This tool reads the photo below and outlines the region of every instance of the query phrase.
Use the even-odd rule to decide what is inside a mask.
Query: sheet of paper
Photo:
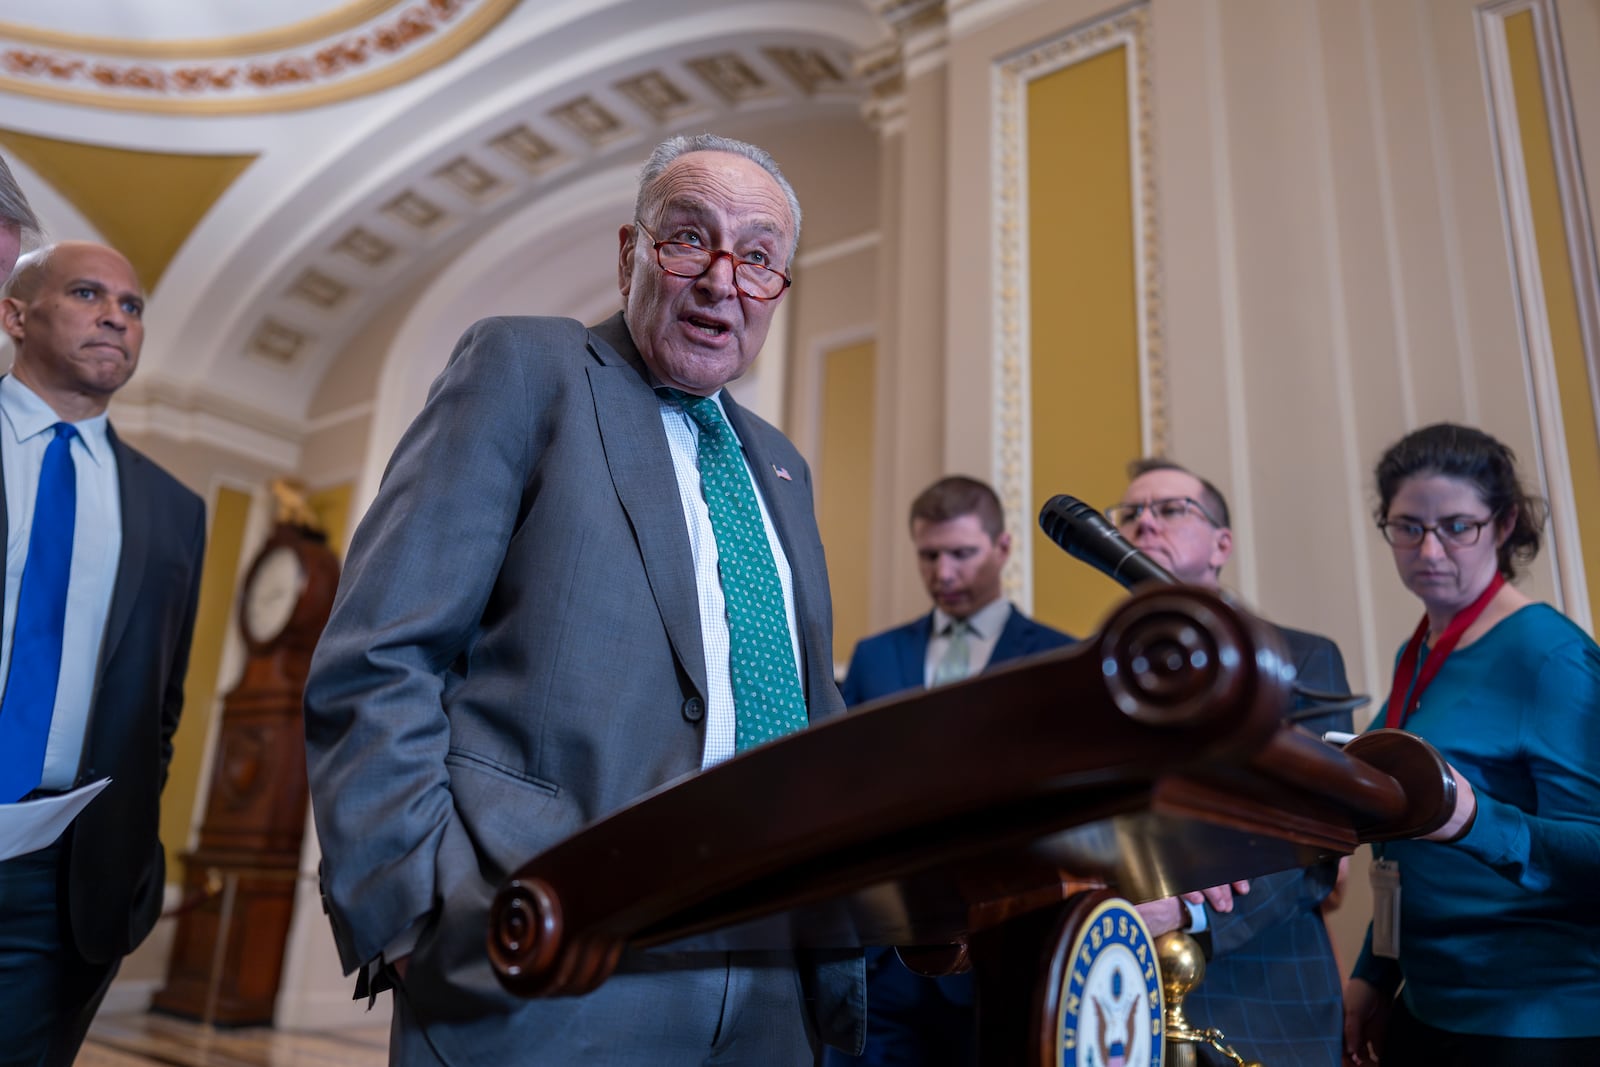
[[[105,778],[60,795],[9,804],[0,804],[0,862],[50,846],[77,816],[110,782],[111,778]]]

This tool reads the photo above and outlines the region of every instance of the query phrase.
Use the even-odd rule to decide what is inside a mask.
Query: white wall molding
[[[1534,223],[1504,21],[1515,14],[1531,12],[1541,51],[1541,67],[1550,70],[1554,9],[1548,0],[1511,0],[1479,10],[1478,29],[1507,244],[1511,266],[1517,319],[1528,380],[1532,422],[1535,427],[1541,486],[1550,503],[1551,545],[1557,580],[1557,607],[1586,630],[1593,631],[1593,613],[1589,599],[1560,391]],[[1553,142],[1562,122],[1553,116],[1550,123]],[[1561,175],[1563,158],[1557,149],[1557,173]],[[1546,82],[1547,112],[1551,101],[1548,77]],[[1589,377],[1596,377],[1591,360]],[[1584,293],[1575,294],[1582,304]]]

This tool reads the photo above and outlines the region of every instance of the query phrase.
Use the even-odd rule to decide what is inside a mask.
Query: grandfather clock
[[[268,1024],[272,1020],[294,900],[308,800],[302,714],[303,689],[312,653],[330,612],[340,565],[298,488],[280,479],[272,484],[279,506],[274,529],[247,572],[237,614],[248,655],[241,680],[224,701],[211,782],[197,849],[184,854],[185,894],[166,982],[152,1002],[156,1010],[223,1025]]]

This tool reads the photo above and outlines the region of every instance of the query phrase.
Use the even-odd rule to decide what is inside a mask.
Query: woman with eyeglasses
[[[1382,1065],[1600,1065],[1600,766],[1600,647],[1570,620],[1508,584],[1538,551],[1545,506],[1521,487],[1511,450],[1472,427],[1441,424],[1414,431],[1389,448],[1377,465],[1378,521],[1404,585],[1422,601],[1424,615],[1398,657],[1390,698],[1373,726],[1402,727],[1429,740],[1454,767],[1458,796],[1454,817],[1428,839],[1374,845],[1374,919],[1345,995],[1345,1047],[1349,1062],[1370,1063],[1380,1054]]]

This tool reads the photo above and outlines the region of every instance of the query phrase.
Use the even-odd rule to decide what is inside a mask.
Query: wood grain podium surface
[[[1116,608],[1096,635],[1073,647],[1020,660],[951,686],[879,701],[670,784],[591,825],[523,864],[501,892],[489,935],[490,954],[508,987],[524,995],[577,994],[597,988],[629,947],[748,948],[950,944],[1036,908],[1051,906],[1085,885],[1106,884],[1134,902],[1306,864],[1435,816],[1439,797],[1424,786],[1443,772],[1426,761],[1414,769],[1404,739],[1380,769],[1291,725],[1293,669],[1276,631],[1216,592],[1181,586],[1144,588]]]

